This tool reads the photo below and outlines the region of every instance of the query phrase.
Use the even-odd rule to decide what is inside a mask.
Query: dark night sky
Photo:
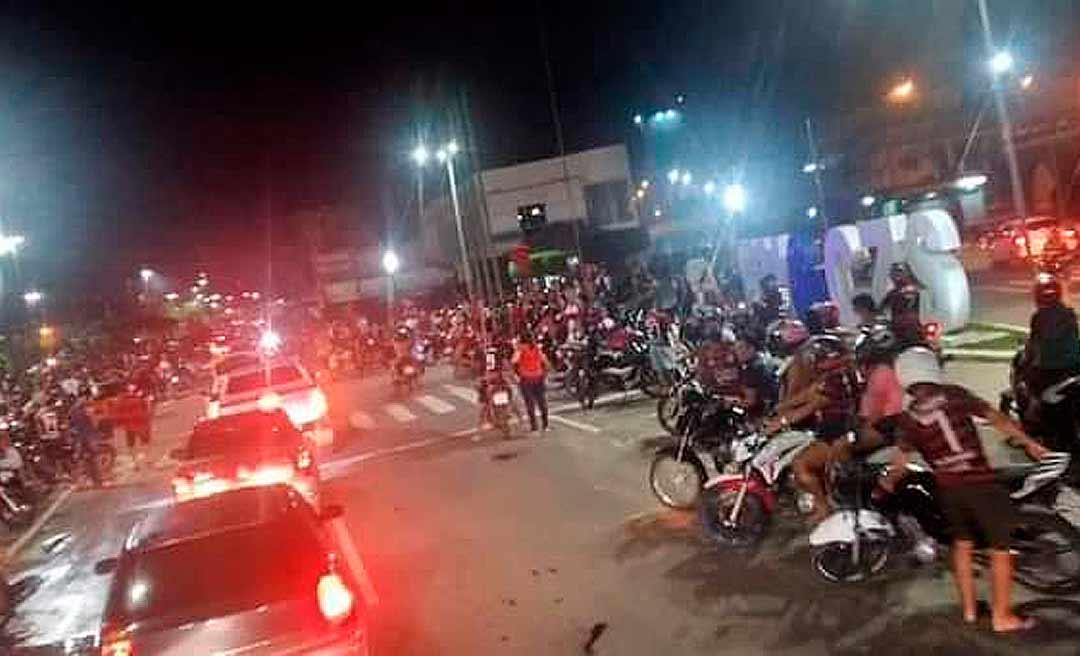
[[[774,139],[793,129],[800,113],[864,101],[881,92],[877,81],[911,56],[920,11],[927,13],[932,0],[767,0],[731,2],[700,0],[597,2],[546,0],[537,2],[407,4],[382,6],[390,15],[329,9],[329,3],[236,6],[232,3],[163,5],[4,3],[0,15],[0,212],[12,230],[23,230],[34,244],[27,253],[40,278],[85,280],[93,272],[120,273],[141,259],[181,262],[193,257],[192,244],[220,243],[239,253],[260,253],[268,197],[275,217],[309,202],[351,206],[357,224],[380,228],[397,188],[413,179],[407,158],[417,128],[445,130],[446,108],[464,89],[470,96],[482,164],[503,164],[555,152],[539,38],[541,20],[546,23],[569,149],[626,140],[632,110],[665,102],[680,91],[699,106],[716,107],[715,125],[699,125],[700,135],[725,156],[756,147],[743,128],[751,113]],[[763,104],[750,104],[751,90],[763,70],[767,81]]]

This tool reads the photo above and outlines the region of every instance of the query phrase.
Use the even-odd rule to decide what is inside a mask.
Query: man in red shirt
[[[136,470],[140,469],[140,463],[149,447],[151,434],[151,415],[149,405],[146,398],[141,394],[135,384],[129,384],[126,392],[112,400],[109,413],[115,424],[124,429],[128,448],[130,452]]]
[[[991,552],[992,627],[995,632],[1019,631],[1035,626],[1033,620],[1015,615],[1011,606],[1013,566],[1009,549],[1013,506],[1006,490],[998,483],[985,455],[972,416],[979,416],[987,420],[1014,445],[1022,446],[1031,458],[1038,460],[1048,453],[1047,449],[1026,435],[1017,424],[963,387],[943,384],[940,370],[934,361],[923,357],[912,349],[900,355],[896,364],[897,374],[911,398],[906,411],[885,421],[892,424],[899,449],[882,487],[890,492],[903,475],[910,451],[918,451],[934,471],[941,507],[953,530],[953,568],[965,622],[976,622],[976,607],[972,563],[975,537],[983,536],[988,542]]]

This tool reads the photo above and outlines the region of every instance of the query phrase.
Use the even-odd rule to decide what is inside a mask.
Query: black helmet
[[[785,319],[776,320],[768,327],[767,346],[770,353],[777,356],[785,357],[791,354],[806,341],[810,333],[804,323],[796,319]]]
[[[1043,307],[1053,304],[1060,301],[1063,295],[1063,288],[1061,282],[1053,275],[1045,272],[1038,274],[1034,288],[1034,296],[1036,305]]]
[[[851,364],[850,352],[839,337],[828,335],[822,335],[811,338],[804,347],[805,356],[818,374],[825,374],[846,368]]]
[[[909,282],[913,277],[913,275],[909,265],[905,262],[894,262],[890,267],[890,271],[889,275],[891,280],[895,283],[899,284]]]
[[[818,334],[838,327],[840,323],[839,316],[839,309],[837,305],[830,301],[821,301],[811,305],[807,313],[807,326],[811,333]]]
[[[891,329],[886,324],[878,324],[871,327],[868,331],[861,335],[856,343],[855,350],[856,360],[861,364],[870,364],[890,360],[896,353],[898,341]]]

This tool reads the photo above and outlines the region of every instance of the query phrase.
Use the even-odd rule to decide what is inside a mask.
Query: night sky
[[[264,253],[266,216],[272,214],[281,241],[294,240],[284,218],[299,208],[321,205],[346,207],[352,221],[378,235],[388,216],[403,212],[401,189],[414,179],[407,157],[418,129],[435,138],[445,133],[449,109],[466,94],[476,130],[478,158],[483,165],[505,164],[556,152],[539,39],[546,26],[568,149],[626,141],[634,111],[668,103],[677,92],[713,117],[693,128],[709,153],[721,159],[745,157],[768,145],[796,155],[799,116],[866,102],[881,94],[883,79],[926,48],[914,47],[925,31],[911,23],[930,16],[932,0],[811,0],[600,2],[521,2],[385,5],[386,15],[329,8],[329,3],[198,4],[50,3],[5,3],[0,10],[0,212],[7,229],[28,235],[27,277],[74,288],[124,275],[143,261],[177,273],[189,262]],[[995,3],[1011,26],[1022,2]]]

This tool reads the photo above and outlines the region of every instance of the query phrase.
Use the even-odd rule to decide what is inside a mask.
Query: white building
[[[530,238],[534,245],[574,250],[576,241],[589,242],[624,231],[640,228],[640,223],[630,204],[631,182],[628,154],[624,145],[619,144],[568,154],[565,159],[557,157],[486,170],[481,173],[481,184],[478,188],[476,178],[459,172],[459,195],[469,251],[475,255],[485,254],[489,257],[505,256],[514,245],[523,242],[522,223],[544,218],[544,225],[539,226]],[[429,263],[456,265],[460,259],[451,202],[444,196],[426,203],[422,239],[424,255]],[[485,245],[481,229],[485,211],[478,204],[479,189],[483,189],[490,243]]]

